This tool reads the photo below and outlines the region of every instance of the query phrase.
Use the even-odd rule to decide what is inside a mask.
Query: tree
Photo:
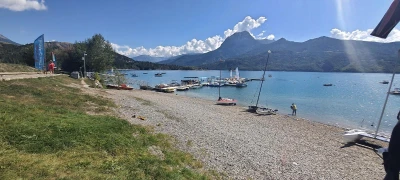
[[[104,37],[100,34],[95,34],[94,36],[86,41],[87,45],[87,52],[86,61],[87,69],[98,72],[101,72],[106,70],[111,67],[114,61],[114,51],[110,43],[104,39]]]

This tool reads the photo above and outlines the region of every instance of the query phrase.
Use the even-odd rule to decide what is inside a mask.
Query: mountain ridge
[[[5,35],[0,34],[0,43],[10,44],[17,45],[21,45],[11,40],[4,36]]]
[[[208,63],[218,62],[221,59],[225,59],[240,55],[258,46],[263,45],[251,36],[249,32],[243,31],[244,32],[239,32],[232,35],[225,39],[221,46],[215,50],[203,54],[189,55],[184,55],[172,61],[168,60],[164,61],[160,61],[159,63],[166,64],[178,64],[186,66],[201,66]]]
[[[157,62],[162,61],[168,59],[168,57],[157,57],[146,55],[138,55],[140,56],[133,57],[131,58],[137,61],[142,61],[153,62]]]
[[[166,62],[168,64],[192,66],[197,66],[208,69],[231,69],[235,67],[245,70],[261,70],[264,65],[268,50],[272,51],[271,56],[272,60],[267,70],[286,71],[304,71],[327,72],[392,72],[394,62],[397,58],[397,52],[400,42],[386,43],[371,42],[351,40],[342,40],[324,36],[301,42],[288,41],[284,37],[268,44],[256,43],[244,37],[244,44],[239,38],[232,40],[228,43],[223,43],[218,49],[201,55],[193,56],[184,56],[180,58],[186,61],[175,60]],[[248,47],[235,54],[219,56],[218,52],[227,52],[227,49],[233,51],[238,51],[238,47],[243,47],[243,44]],[[208,59],[217,59],[217,57],[226,60],[221,62],[215,60],[211,61]],[[215,56],[204,56],[206,54],[217,55]],[[230,37],[241,37],[234,34]]]

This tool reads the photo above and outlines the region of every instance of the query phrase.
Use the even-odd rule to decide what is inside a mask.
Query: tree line
[[[111,67],[123,69],[134,69],[143,70],[156,69],[169,70],[167,69],[176,70],[189,70],[196,69],[193,67],[185,67],[174,65],[166,65],[147,62],[143,62],[135,61],[128,57],[119,54],[114,51],[109,41],[108,41],[100,34],[95,34],[90,38],[83,41],[78,41],[72,44],[71,43],[55,42],[45,42],[46,56],[46,66],[51,59],[52,61],[52,51],[56,57],[56,65],[64,71],[70,72],[75,71],[83,71],[84,61],[81,59],[86,51],[85,62],[86,60],[86,70],[89,71],[102,72],[111,68]],[[28,44],[19,46],[10,44],[4,44],[0,43],[0,62],[18,64],[24,64],[30,66],[34,66],[34,49],[33,44]]]

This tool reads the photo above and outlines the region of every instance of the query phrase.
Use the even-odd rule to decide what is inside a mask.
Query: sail
[[[52,57],[54,65],[55,63],[55,69],[57,67],[56,60],[54,52],[52,52]]]
[[[400,0],[394,0],[391,5],[387,11],[384,16],[376,27],[371,34],[373,36],[374,36],[386,39],[389,34],[392,30],[397,24],[400,20]]]
[[[45,56],[44,38],[44,35],[40,35],[34,42],[34,52],[35,68],[39,70],[44,70]]]
[[[235,70],[236,77],[235,77],[238,81],[239,79],[239,73],[238,66]]]
[[[230,70],[230,78],[232,78],[232,70]]]

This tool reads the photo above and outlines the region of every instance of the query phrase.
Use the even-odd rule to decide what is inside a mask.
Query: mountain
[[[275,40],[262,39],[257,41],[261,42],[259,43],[265,44],[269,44],[273,42],[275,42]]]
[[[161,61],[166,60],[169,58],[167,57],[155,57],[147,55],[142,55],[138,56],[131,58],[137,61],[142,61],[153,62],[157,62]]]
[[[164,62],[159,64],[168,64],[168,62],[172,61],[184,55],[180,55],[169,57],[155,57],[147,55],[141,55],[139,56],[138,56],[131,58],[137,61],[141,61],[152,62],[156,63],[162,61]],[[184,54],[187,55],[195,55],[199,53],[187,53],[189,54]]]
[[[271,49],[270,61],[267,69],[277,71],[302,71],[325,72],[392,72],[395,60],[397,60],[397,52],[400,42],[383,43],[348,40],[341,40],[323,36],[303,42],[297,42],[289,41],[283,38],[267,43],[256,40],[244,31],[240,33],[236,33],[230,37],[216,50],[203,54],[182,57],[171,61],[163,61],[168,64],[198,66],[198,67],[208,69],[231,69],[237,67],[243,70],[262,70],[268,54],[267,51]],[[219,62],[217,58],[222,58],[224,62]]]
[[[0,34],[0,43],[10,44],[17,45],[21,45],[17,43],[16,43],[13,41],[12,41],[6,37]]]
[[[280,39],[273,43],[267,44],[236,57],[228,59],[221,64],[210,64],[202,66],[204,68],[214,68],[219,65],[219,68],[230,68],[238,66],[241,70],[262,70],[268,54],[268,50],[272,51],[267,69],[278,71],[305,71],[328,72],[392,72],[394,64],[397,59],[397,52],[400,42],[386,43],[367,42],[363,41],[346,40],[342,40],[326,37],[321,37],[302,42],[294,42],[284,39]]]
[[[226,59],[238,56],[244,53],[261,46],[263,44],[256,40],[251,36],[249,32],[244,31],[242,32],[238,32],[232,35],[225,40],[218,49],[203,54],[185,55],[182,56],[173,60],[160,61],[159,63],[166,64],[171,64],[187,66],[201,66],[212,63],[217,62],[221,59],[223,60]]]
[[[186,67],[182,66],[174,65],[161,64],[144,61],[136,61],[126,56],[116,53],[115,54],[115,59],[114,63],[115,67],[119,68],[120,69],[128,69],[147,70],[194,70],[199,68],[191,67]]]

